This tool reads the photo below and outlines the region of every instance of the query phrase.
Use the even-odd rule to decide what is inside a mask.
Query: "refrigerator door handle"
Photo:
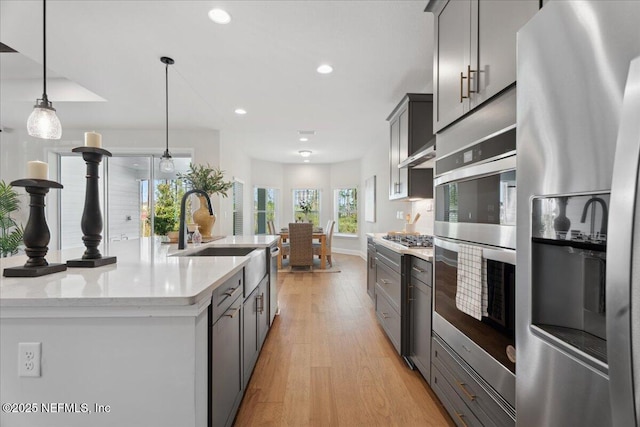
[[[606,283],[606,322],[610,396],[613,425],[620,426],[638,425],[639,417],[635,400],[640,398],[640,348],[640,287],[631,285],[640,281],[640,224],[638,190],[638,174],[640,162],[640,83],[640,56],[631,62],[623,101],[614,162],[610,203],[609,229],[607,245],[607,260]]]

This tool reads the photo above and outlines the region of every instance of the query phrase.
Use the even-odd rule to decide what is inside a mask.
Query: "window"
[[[162,174],[158,168],[159,158],[148,154],[116,154],[103,158],[99,168],[100,183],[99,190],[100,207],[104,225],[102,232],[104,242],[134,239],[151,236],[155,233],[164,234],[171,230],[177,230],[179,204],[184,191],[183,183],[175,177],[178,172],[186,172],[192,158],[173,155],[177,171],[170,174]],[[61,184],[72,191],[55,192],[59,200],[57,216],[60,226],[60,234],[56,237],[58,247],[62,249],[82,246],[82,231],[80,225],[85,198],[86,174],[86,165],[81,156],[75,154],[61,153],[59,159]],[[191,218],[188,201],[186,218]]]
[[[267,222],[272,221],[276,222],[276,210],[278,195],[279,193],[277,189],[269,188],[254,188],[254,234],[267,234],[268,232]]]
[[[233,182],[232,192],[233,190],[233,236],[239,236],[243,235],[243,183],[237,180]]]
[[[358,216],[357,193],[357,188],[343,188],[334,190],[334,195],[335,219],[337,217],[335,233],[346,234],[352,234],[354,235],[358,233]]]
[[[314,226],[320,226],[320,191],[317,189],[294,189],[292,198],[293,202],[293,214],[295,221],[308,221],[312,222]]]

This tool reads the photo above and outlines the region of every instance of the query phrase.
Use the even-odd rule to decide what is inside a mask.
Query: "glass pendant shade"
[[[161,158],[160,162],[159,163],[159,170],[162,172],[166,173],[170,173],[174,172],[175,168],[175,166],[172,158],[168,151],[166,151]]]
[[[61,124],[56,114],[56,110],[52,107],[50,102],[38,100],[39,101],[34,107],[33,111],[28,118],[27,125],[28,134],[31,136],[44,139],[60,139],[62,134],[62,129]]]

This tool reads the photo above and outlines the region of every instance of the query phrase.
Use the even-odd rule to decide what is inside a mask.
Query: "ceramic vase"
[[[211,215],[210,216],[206,200],[203,196],[197,195],[200,205],[200,207],[193,214],[193,221],[199,226],[199,230],[203,238],[211,237],[211,232],[216,220],[215,215]]]
[[[565,239],[567,233],[571,226],[571,221],[566,215],[566,210],[568,201],[568,197],[559,197],[558,200],[558,204],[559,212],[554,221],[554,228],[556,233],[556,237],[561,239]]]

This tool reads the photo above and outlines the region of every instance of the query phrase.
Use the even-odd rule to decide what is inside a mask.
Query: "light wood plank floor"
[[[341,273],[279,274],[281,315],[277,317],[264,345],[236,419],[235,426],[269,425],[273,426],[450,426],[454,425],[427,384],[417,371],[411,371],[397,354],[376,320],[373,303],[366,292],[366,262],[359,257],[334,254],[334,261],[342,271]]]

